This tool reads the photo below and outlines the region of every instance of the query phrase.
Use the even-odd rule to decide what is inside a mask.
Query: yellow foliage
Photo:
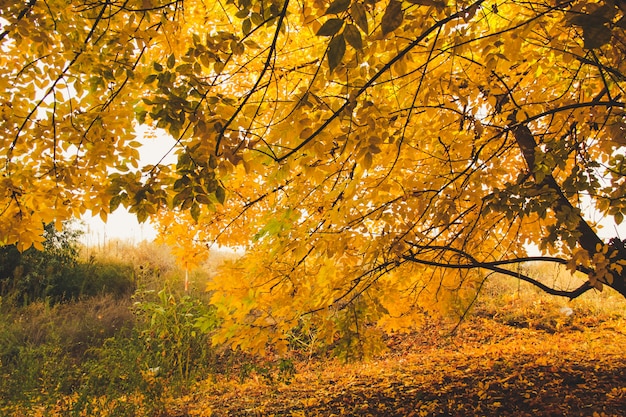
[[[508,268],[506,261],[524,256],[529,242],[577,267],[592,268],[591,284],[618,287],[622,265],[594,247],[601,242],[585,215],[584,193],[600,212],[620,222],[626,212],[623,147],[625,73],[623,11],[612,1],[535,2],[507,0],[492,5],[482,1],[385,1],[364,5],[361,1],[237,2],[155,0],[94,4],[61,1],[4,3],[0,8],[7,20],[0,38],[1,133],[0,239],[3,244],[19,243],[20,249],[39,245],[43,222],[60,221],[91,210],[105,219],[110,211],[124,205],[142,221],[152,216],[160,224],[161,240],[171,246],[184,268],[193,269],[205,258],[207,248],[225,246],[240,250],[242,258],[222,269],[210,288],[226,322],[219,340],[235,336],[234,345],[255,351],[284,340],[305,315],[331,339],[377,325],[396,330],[410,325],[419,312],[467,305],[483,278],[467,270]],[[138,123],[175,139],[176,165],[142,166],[139,156]]]

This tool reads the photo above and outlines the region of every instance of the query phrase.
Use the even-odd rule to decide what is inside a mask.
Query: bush
[[[63,231],[57,231],[53,223],[45,226],[44,235],[43,252],[32,247],[21,254],[14,245],[0,247],[0,295],[10,295],[18,302],[25,304],[35,300],[51,297],[59,301],[63,292],[64,277],[77,265],[79,252],[78,239],[82,233],[72,228],[71,224],[65,224]]]
[[[135,304],[135,311],[142,326],[139,336],[145,347],[147,354],[148,367],[155,376],[162,376],[176,382],[181,386],[187,386],[198,378],[206,376],[211,370],[214,360],[214,356],[210,341],[210,332],[218,326],[218,320],[213,307],[187,295],[178,296],[164,288],[157,293],[150,291],[138,294],[138,300]]]
[[[11,298],[17,303],[23,305],[39,300],[46,300],[52,304],[105,294],[111,294],[118,298],[129,295],[135,290],[135,274],[132,264],[116,260],[96,261],[93,257],[86,261],[80,261],[78,239],[82,232],[74,230],[70,224],[61,233],[50,224],[45,229],[44,251],[31,248],[21,254],[14,245],[0,247],[0,295]]]
[[[134,274],[132,265],[115,262],[107,262],[105,263],[97,262],[92,259],[87,263],[79,263],[63,277],[63,281],[58,284],[50,294],[55,300],[73,300],[86,297],[93,297],[98,295],[109,294],[117,298],[121,298],[125,296],[130,296],[135,289]]]

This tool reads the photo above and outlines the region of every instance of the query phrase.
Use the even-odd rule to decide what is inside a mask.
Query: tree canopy
[[[122,204],[141,219],[157,218],[162,238],[175,246],[186,265],[193,265],[207,246],[221,245],[243,249],[244,256],[221,270],[211,289],[225,321],[220,339],[244,330],[247,336],[236,341],[243,347],[262,349],[269,340],[279,348],[290,331],[314,326],[331,340],[338,330],[347,336],[373,330],[371,322],[392,330],[408,326],[440,301],[457,302],[472,298],[490,273],[504,273],[528,281],[553,294],[574,298],[591,289],[609,286],[626,296],[626,248],[619,236],[604,242],[598,235],[592,212],[619,225],[626,214],[626,100],[626,1],[540,0],[389,0],[118,0],[32,0],[0,3],[0,43],[1,139],[0,236],[2,244],[41,245],[43,225],[93,211],[103,218]],[[533,260],[561,263],[588,276],[579,288],[552,288],[519,272],[516,265]],[[137,131],[142,124],[174,139],[177,165],[143,165],[139,159]],[[536,244],[543,256],[529,257],[526,250]]]

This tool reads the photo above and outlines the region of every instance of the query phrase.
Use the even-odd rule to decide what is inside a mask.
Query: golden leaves
[[[452,415],[456,414],[498,416],[504,414],[544,413],[548,410],[556,415],[578,412],[596,416],[620,415],[626,391],[619,384],[624,359],[620,348],[625,341],[623,332],[615,331],[620,319],[613,319],[595,326],[594,331],[582,330],[576,326],[551,332],[519,327],[496,320],[472,318],[467,320],[451,339],[447,337],[451,329],[444,322],[432,320],[417,326],[418,331],[406,334],[392,333],[385,338],[387,350],[368,361],[344,364],[332,359],[315,357],[295,364],[297,372],[287,384],[268,381],[255,375],[242,382],[219,376],[198,384],[203,394],[197,398],[182,398],[176,403],[191,414],[201,414],[214,409],[232,415],[251,413],[278,415],[287,411],[295,415]],[[607,393],[605,402],[598,403],[594,400],[596,392]]]
[[[245,262],[227,268],[215,280],[225,315],[231,314],[227,334],[252,332],[265,342],[280,341],[304,313],[329,336],[342,325],[345,334],[354,334],[355,325],[382,323],[397,330],[411,321],[404,318],[413,307],[434,308],[432,298],[455,304],[473,292],[474,275],[449,273],[425,266],[406,266],[410,259],[442,266],[455,260],[435,248],[466,249],[477,260],[507,257],[505,248],[519,256],[528,242],[547,242],[545,249],[567,254],[576,249],[581,208],[575,198],[581,193],[594,196],[598,208],[620,221],[624,216],[622,164],[614,152],[623,137],[622,92],[624,85],[622,52],[607,41],[606,28],[615,36],[624,11],[569,2],[558,9],[510,0],[488,8],[479,1],[454,10],[438,0],[373,2],[350,1],[225,4],[190,0],[183,21],[178,13],[147,12],[141,19],[127,9],[94,26],[93,15],[55,12],[71,34],[49,31],[47,43],[35,35],[23,53],[9,41],[0,55],[9,76],[0,75],[4,93],[2,118],[5,178],[0,231],[14,241],[20,239],[19,226],[25,227],[24,241],[32,244],[36,221],[67,217],[91,207],[102,216],[123,204],[143,220],[161,213],[162,231],[184,262],[193,264],[205,244],[245,247]],[[176,140],[177,165],[141,167],[134,134],[135,121],[163,129]],[[521,151],[512,134],[523,126],[537,139]],[[554,210],[553,201],[559,190],[572,201],[572,208]],[[581,27],[585,45],[603,54],[587,54],[574,34]],[[10,39],[25,46],[29,30],[21,29]],[[600,16],[590,24],[578,18],[563,20],[572,14],[579,17]],[[593,262],[615,272],[600,254]],[[99,45],[84,42],[92,28]],[[551,177],[559,189],[541,187]],[[345,311],[352,311],[358,320],[348,319]],[[39,9],[38,20],[49,12]]]
[[[147,22],[130,18],[123,12],[97,19],[97,11],[85,9],[62,2],[52,2],[43,7],[33,1],[32,13],[24,14],[23,25],[31,25],[38,30],[25,32],[16,27],[7,27],[0,62],[11,62],[4,67],[7,75],[0,83],[4,99],[11,103],[13,116],[2,120],[0,142],[8,152],[2,162],[4,178],[9,178],[22,190],[20,196],[14,195],[2,200],[1,234],[7,237],[6,244],[19,239],[2,220],[12,219],[15,228],[24,232],[24,242],[27,247],[37,240],[30,237],[30,233],[41,234],[41,222],[60,221],[82,214],[88,209],[106,219],[111,196],[107,195],[109,173],[139,168],[137,148],[139,144],[133,141],[135,98],[143,96],[143,76],[146,68],[139,65],[140,56],[154,55],[140,49],[148,46],[147,39],[156,34]],[[107,47],[94,47],[98,40]]]

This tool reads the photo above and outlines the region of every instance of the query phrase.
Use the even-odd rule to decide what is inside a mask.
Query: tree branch
[[[390,70],[392,66],[418,45],[432,33],[451,22],[464,17],[470,9],[479,7],[485,0],[478,0],[467,7],[437,22],[426,30],[419,36],[401,50],[375,74],[357,91],[352,100],[348,100],[328,117],[317,129],[295,147],[278,158],[276,158],[276,162],[281,162],[287,159],[304,147],[323,131],[327,128],[328,125],[341,114],[355,100],[371,88],[380,77]]]
[[[29,11],[33,8],[37,1],[38,0],[29,0],[25,7],[21,10],[17,17],[16,22],[16,23],[23,19]],[[3,41],[6,36],[11,32],[8,28],[1,33],[0,34],[0,41]]]
[[[270,47],[266,61],[254,85],[247,95],[245,95],[242,101],[233,114],[221,129],[216,140],[215,151],[215,155],[220,155],[219,149],[221,141],[225,134],[226,130],[233,122],[242,110],[248,101],[256,91],[269,68],[271,67],[271,61],[276,51],[278,39],[284,20],[287,14],[287,9],[289,4],[289,0],[285,0],[283,7],[279,15],[275,33]]]
[[[439,261],[423,259],[410,252],[402,256],[403,260],[425,265],[439,267],[450,269],[483,269],[513,277],[529,283],[552,295],[566,297],[570,299],[576,298],[594,287],[587,281],[577,288],[573,290],[559,290],[548,286],[537,280],[519,272],[509,270],[500,266],[507,264],[517,264],[532,261],[548,261],[563,264],[568,263],[560,258],[544,257],[527,257],[509,260],[486,262],[479,261],[469,254],[461,250],[449,247],[437,246],[429,246],[411,245],[422,249],[440,251],[449,251],[465,259],[467,263],[454,263],[447,261]]]
[[[537,183],[538,188],[546,187],[553,191],[557,197],[552,206],[553,211],[568,211],[577,217],[578,221],[577,230],[580,234],[578,241],[579,245],[584,249],[592,256],[597,253],[598,247],[602,247],[604,243],[582,216],[579,210],[574,207],[565,195],[554,177],[550,174],[546,174],[542,181]],[[527,164],[528,168],[535,179],[535,163],[536,153],[542,152],[540,151],[532,133],[525,123],[512,126],[512,131],[518,146]],[[612,275],[613,279],[611,283],[602,279],[602,283],[611,287],[626,297],[626,285],[624,275],[613,272]]]

